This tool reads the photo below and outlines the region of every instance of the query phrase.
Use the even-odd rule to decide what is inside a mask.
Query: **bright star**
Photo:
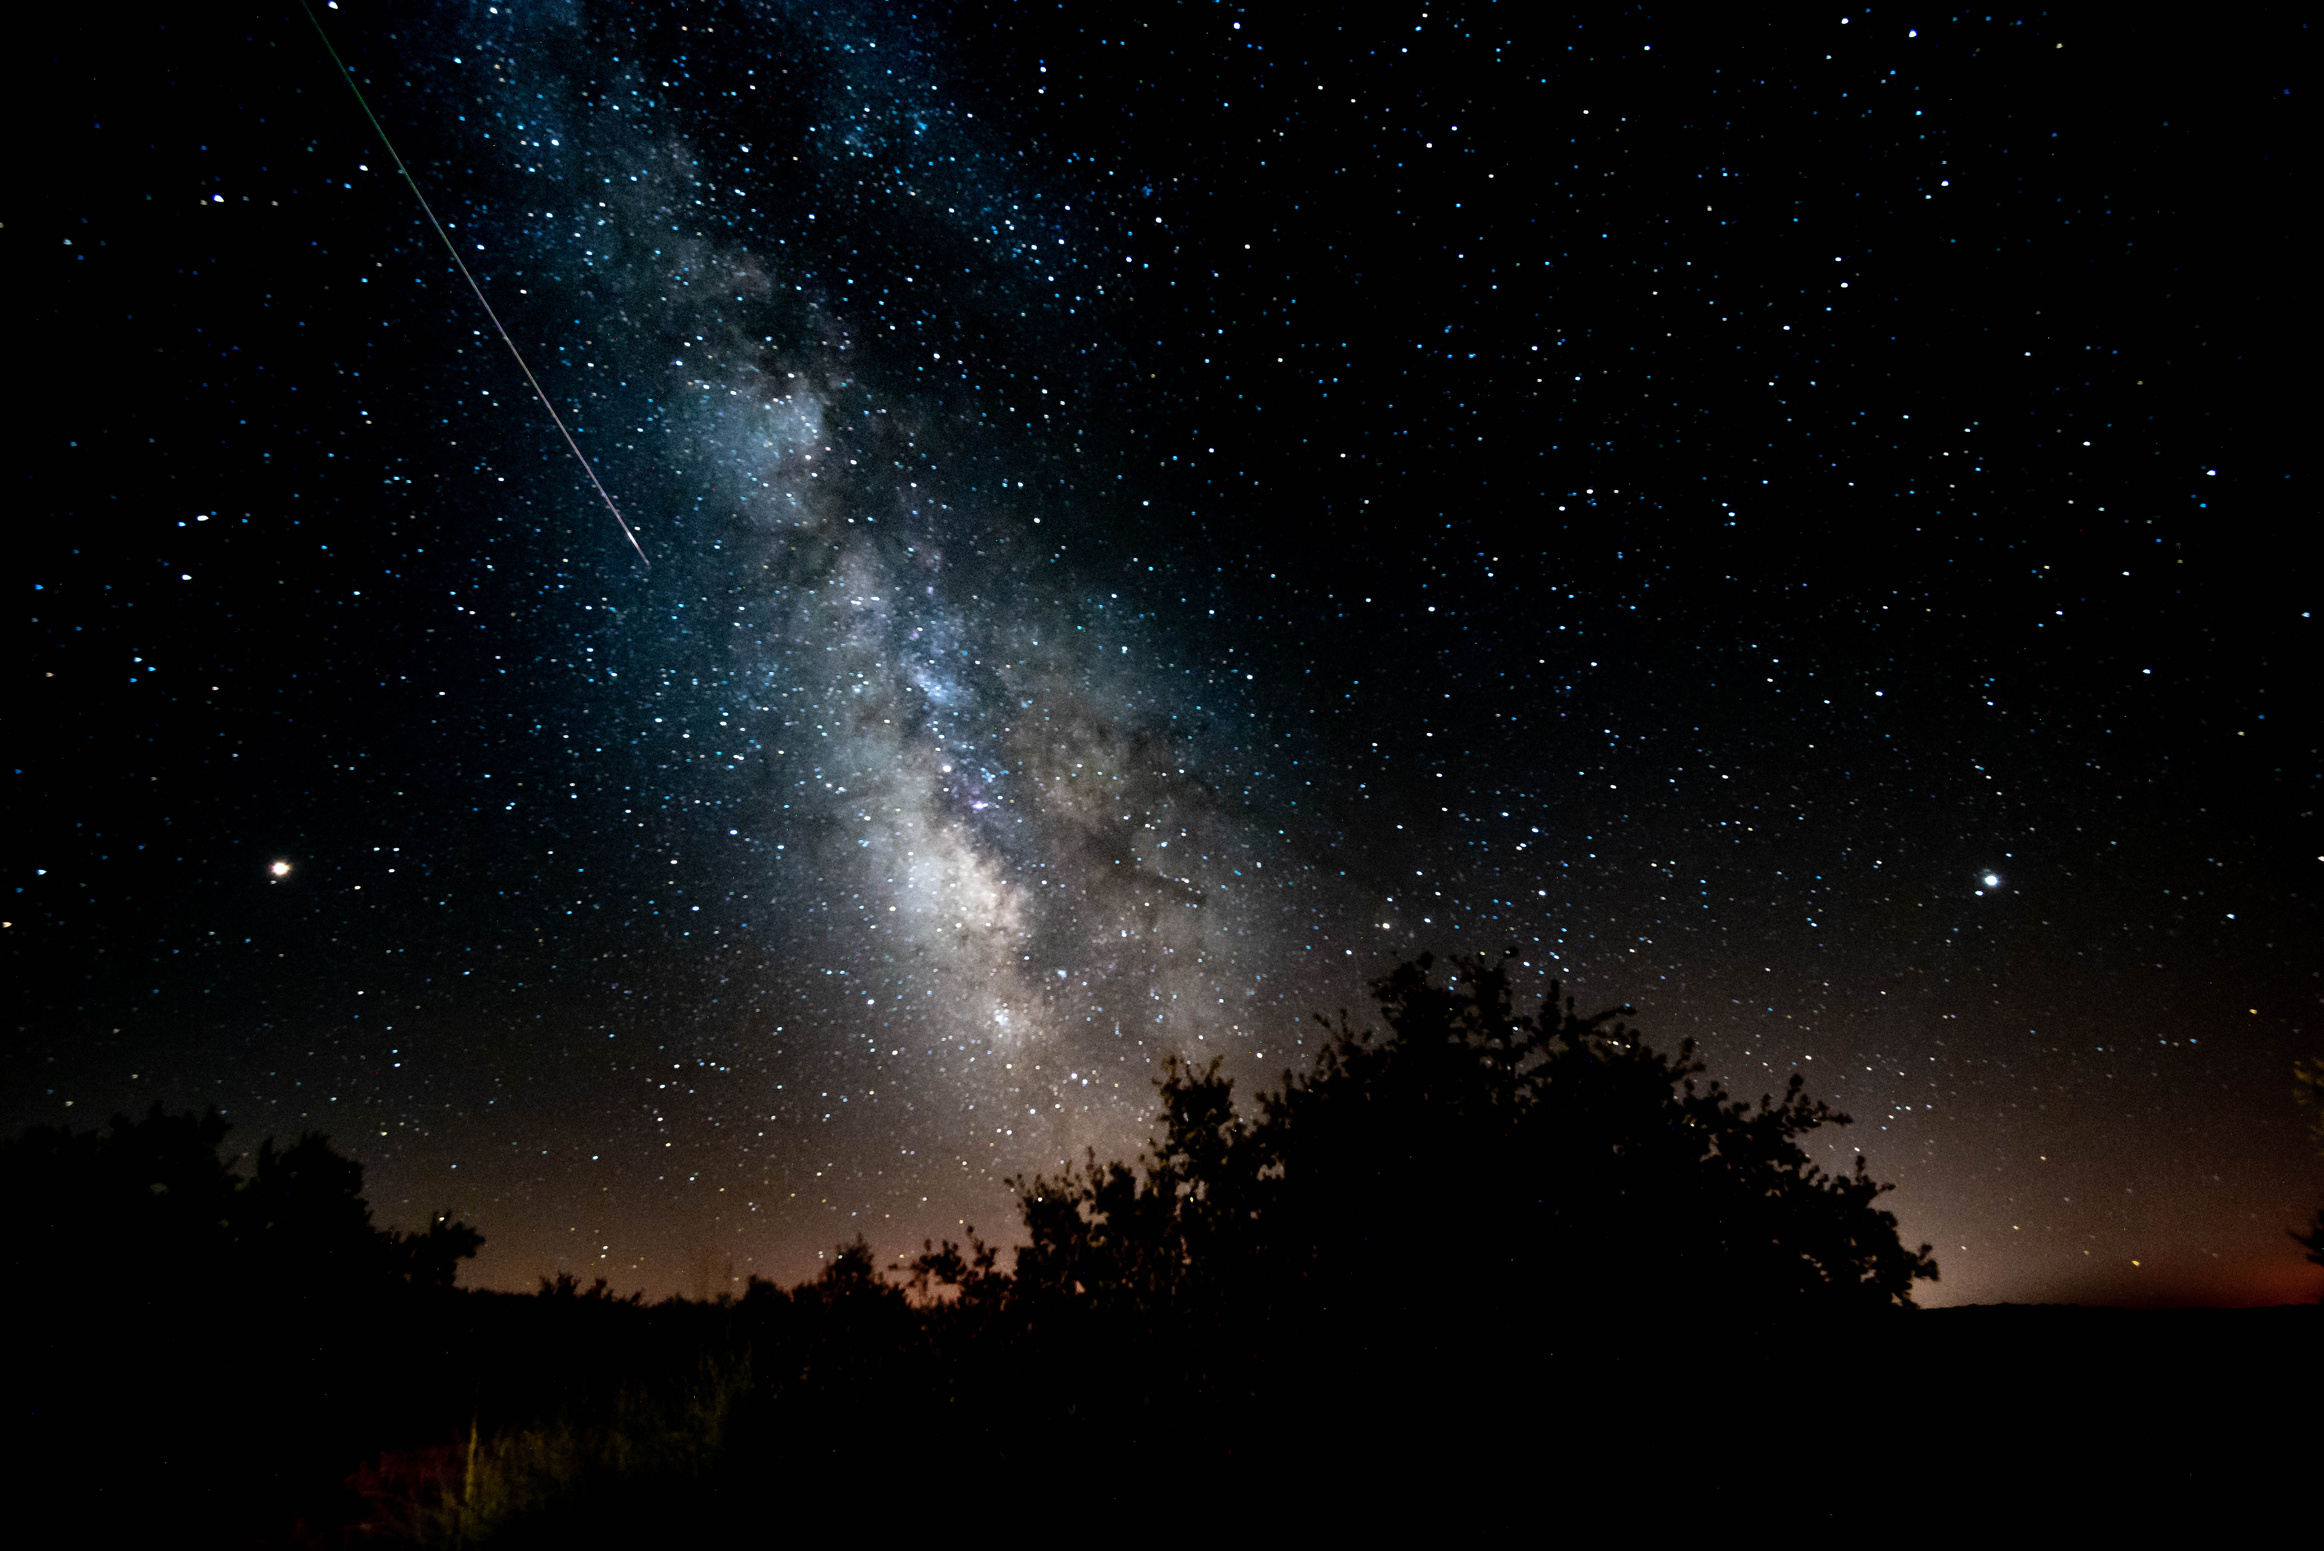
[[[1983,875],[1982,883],[1986,889],[1993,889],[1998,887],[2001,881],[1996,873],[1988,872]]]

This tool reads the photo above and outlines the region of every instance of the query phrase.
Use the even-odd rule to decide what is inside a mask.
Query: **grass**
[[[464,1444],[385,1454],[358,1470],[349,1483],[367,1505],[363,1532],[385,1542],[457,1549],[527,1543],[613,1511],[638,1494],[661,1495],[713,1476],[725,1457],[736,1414],[753,1392],[748,1355],[732,1363],[705,1361],[691,1383],[674,1396],[634,1387],[620,1392],[607,1414],[594,1419],[560,1418],[545,1424],[484,1434],[473,1423]]]

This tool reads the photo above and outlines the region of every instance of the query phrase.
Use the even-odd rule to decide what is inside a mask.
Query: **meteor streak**
[[[429,203],[327,35],[311,5],[301,0],[302,7],[332,60],[438,236],[508,350],[626,538],[650,569],[650,559],[530,368]]]

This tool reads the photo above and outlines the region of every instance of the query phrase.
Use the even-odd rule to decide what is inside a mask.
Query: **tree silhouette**
[[[1313,1070],[1260,1097],[1255,1120],[1236,1114],[1230,1079],[1171,1059],[1161,1077],[1161,1135],[1134,1167],[1117,1162],[1014,1181],[1033,1243],[1019,1254],[1018,1280],[1025,1295],[1143,1311],[1264,1308],[1290,1313],[1359,1304],[1372,1314],[1435,1315],[1481,1298],[1520,1298],[1528,1305],[1655,1317],[1711,1307],[1791,1313],[1910,1306],[1913,1283],[1937,1276],[1928,1246],[1906,1251],[1860,1155],[1837,1175],[1810,1160],[1799,1139],[1848,1118],[1804,1094],[1800,1078],[1753,1105],[1706,1081],[1690,1040],[1668,1058],[1635,1037],[1621,1007],[1582,1017],[1554,983],[1538,1015],[1513,1010],[1505,965],[1457,959],[1441,985],[1426,955],[1374,982],[1386,1036],[1338,1020]]]
[[[2295,1061],[2293,1069],[2295,1104],[2307,1113],[2309,1136],[2320,1155],[2324,1155],[2324,1057],[2318,1057],[2312,1063]],[[2305,1231],[2298,1229],[2287,1230],[2290,1237],[2307,1251],[2304,1258],[2315,1265],[2324,1266],[2324,1207],[2319,1207]]]
[[[545,1299],[576,1300],[594,1303],[615,1303],[635,1307],[643,1304],[643,1291],[632,1292],[625,1300],[613,1294],[605,1277],[597,1276],[586,1290],[581,1287],[578,1277],[571,1272],[559,1271],[553,1279],[546,1276],[539,1278],[538,1296]]]
[[[369,1206],[363,1197],[361,1165],[334,1152],[323,1137],[309,1133],[285,1148],[266,1138],[256,1154],[254,1174],[238,1191],[234,1216],[239,1244],[252,1267],[274,1282],[309,1287],[374,1279],[388,1268],[391,1242],[373,1228]]]
[[[5,1178],[5,1233],[17,1288],[35,1290],[67,1270],[93,1280],[138,1280],[166,1268],[180,1278],[214,1278],[233,1257],[238,1176],[217,1152],[229,1126],[213,1112],[204,1116],[166,1115],[158,1107],[142,1122],[115,1117],[110,1135],[36,1126],[0,1147],[0,1178]]]
[[[978,1237],[972,1225],[968,1252],[949,1238],[939,1244],[924,1240],[923,1253],[909,1264],[904,1285],[914,1306],[925,1309],[947,1307],[965,1312],[995,1309],[1006,1301],[1013,1278],[998,1270],[999,1251]]]
[[[449,1288],[454,1285],[459,1261],[474,1258],[484,1241],[482,1234],[469,1225],[452,1219],[447,1213],[437,1213],[425,1232],[414,1234],[395,1233],[391,1240],[391,1265],[393,1272],[415,1287]]]
[[[201,1116],[165,1113],[159,1104],[140,1122],[116,1115],[106,1133],[37,1126],[0,1146],[0,1179],[7,1180],[5,1230],[19,1287],[56,1286],[66,1267],[117,1285],[165,1280],[174,1285],[225,1288],[255,1283],[280,1291],[346,1291],[391,1284],[449,1287],[461,1260],[472,1258],[483,1242],[476,1230],[441,1213],[419,1234],[378,1230],[364,1196],[362,1164],[336,1153],[321,1135],[308,1134],[283,1147],[266,1138],[246,1179],[222,1151],[231,1126],[213,1109]]]

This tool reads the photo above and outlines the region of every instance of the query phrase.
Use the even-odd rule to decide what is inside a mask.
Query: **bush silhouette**
[[[2324,1155],[2324,1057],[2318,1057],[2312,1062],[2296,1061],[2293,1068],[2295,1104],[2306,1113],[2310,1138],[2320,1155]],[[2290,1237],[2306,1251],[2305,1260],[2324,1267],[2324,1207],[2320,1207],[2304,1229],[2287,1230]],[[2319,1295],[2319,1302],[2324,1302],[2324,1295]]]
[[[223,1292],[256,1285],[278,1292],[340,1292],[392,1285],[450,1287],[460,1261],[474,1256],[483,1241],[477,1231],[440,1213],[423,1233],[407,1234],[378,1229],[363,1194],[363,1166],[335,1152],[323,1136],[308,1133],[286,1146],[263,1140],[246,1179],[222,1151],[230,1126],[213,1109],[201,1117],[165,1113],[158,1104],[140,1122],[116,1115],[106,1133],[37,1126],[0,1146],[0,1178],[6,1181],[6,1230],[18,1286],[61,1294],[155,1286]],[[65,1286],[67,1275],[92,1285]]]
[[[1156,1314],[1169,1309],[1304,1314],[1341,1307],[1414,1320],[1491,1298],[1611,1315],[1661,1316],[1701,1309],[1802,1313],[1910,1306],[1913,1283],[1937,1276],[1928,1246],[1906,1251],[1861,1157],[1837,1175],[1811,1161],[1799,1139],[1849,1118],[1806,1096],[1796,1075],[1781,1096],[1747,1103],[1706,1081],[1690,1040],[1668,1058],[1621,1023],[1626,1007],[1582,1017],[1554,984],[1537,1015],[1514,1010],[1505,965],[1455,959],[1441,985],[1426,955],[1375,982],[1385,1036],[1338,1021],[1313,1070],[1260,1097],[1255,1118],[1236,1113],[1229,1079],[1172,1058],[1160,1080],[1162,1134],[1140,1160],[1015,1181],[1032,1244],[1018,1255],[1019,1295]]]
[[[1659,1054],[1611,1011],[1585,1017],[1555,988],[1534,1012],[1514,1007],[1506,964],[1419,959],[1376,981],[1378,1032],[1338,1019],[1312,1067],[1240,1110],[1218,1064],[1165,1063],[1155,1138],[1141,1157],[1015,1182],[1029,1240],[1010,1275],[973,1229],[886,1274],[860,1237],[795,1289],[751,1277],[739,1297],[648,1302],[560,1272],[534,1296],[445,1292],[481,1238],[449,1217],[406,1235],[373,1224],[359,1167],[316,1136],[259,1146],[243,1174],[228,1159],[223,1119],[154,1113],[95,1134],[39,1127],[0,1148],[18,1285],[40,1289],[39,1418],[54,1436],[121,1435],[110,1401],[169,1371],[176,1400],[141,1403],[123,1447],[184,1501],[214,1500],[225,1517],[286,1514],[291,1494],[351,1533],[444,1543],[642,1540],[672,1523],[763,1525],[765,1504],[807,1479],[838,1495],[889,1490],[900,1416],[940,1429],[964,1483],[1049,1468],[1060,1431],[1110,1440],[1128,1456],[1215,1436],[1234,1466],[1339,1471],[1350,1425],[1378,1430],[1409,1473],[1471,1468],[1470,1443],[1568,1404],[1618,1428],[1658,1423],[1702,1348],[1667,1337],[1723,1310],[1810,1315],[1899,1308],[1935,1265],[1902,1245],[1861,1159],[1828,1171],[1801,1144],[1845,1118],[1791,1086],[1748,1104],[1708,1080],[1690,1045]]]

